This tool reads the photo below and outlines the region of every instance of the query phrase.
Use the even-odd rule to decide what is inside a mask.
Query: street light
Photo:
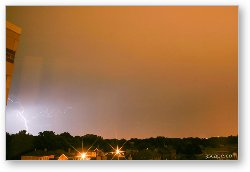
[[[118,158],[123,156],[125,158],[126,160],[125,156],[122,155],[124,154],[122,153],[126,152],[121,150],[126,142],[122,145],[123,146],[119,148],[117,144],[117,148],[116,149],[110,145],[114,151],[115,152],[111,152],[113,155],[114,153],[114,155],[111,160],[113,160],[113,159],[116,155],[118,160],[120,159]]]
[[[81,160],[86,160],[86,153],[81,153]]]

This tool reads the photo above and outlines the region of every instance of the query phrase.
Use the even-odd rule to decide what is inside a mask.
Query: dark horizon
[[[69,132],[65,131],[66,132],[57,133],[53,131],[45,130],[46,131],[42,131],[38,133],[38,134],[32,134],[27,132],[25,133],[33,136],[37,136],[40,134],[39,133],[48,132],[54,132],[56,136],[57,135],[60,135],[64,133],[68,133],[72,136],[75,137],[82,137],[86,135],[94,135],[102,137],[104,139],[115,139],[119,140],[126,139],[124,140],[139,139],[145,139],[161,137],[172,139],[179,139],[196,138],[202,139],[219,138],[226,138],[231,136],[234,137],[238,137],[238,133],[237,135],[218,136],[202,137],[197,137],[193,136],[187,137],[171,137],[159,135],[160,136],[155,136],[140,138],[141,137],[126,138],[122,137],[118,138],[106,138],[100,135],[92,133],[86,133],[82,135],[73,135]],[[6,134],[14,135],[27,130],[21,130],[16,133],[10,133],[6,131]]]
[[[115,138],[111,139],[104,138],[100,136],[91,134],[87,134],[83,136],[72,136],[68,133],[55,134],[53,131],[45,131],[36,136],[30,135],[23,131],[18,132],[20,133],[9,135],[11,134],[6,133],[6,141],[7,145],[6,150],[6,160],[59,160],[62,155],[67,157],[67,160],[113,160],[116,155],[118,161],[120,156],[124,160],[213,160],[224,160],[222,159],[234,160],[238,160],[238,136],[237,136],[202,138],[169,138],[161,136],[156,137],[144,138],[119,139]],[[86,155],[89,155],[87,159]]]

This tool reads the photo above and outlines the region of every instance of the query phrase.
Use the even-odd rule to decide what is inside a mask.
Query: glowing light
[[[81,160],[90,160],[91,159],[88,154],[89,150],[91,149],[98,139],[99,138],[97,138],[92,145],[88,148],[86,152],[83,152],[83,140],[82,143],[82,152],[78,151],[75,147],[70,144],[69,144],[72,148],[78,152],[80,156],[76,156]]]
[[[114,151],[115,152],[111,152],[113,155],[114,153],[114,155],[111,160],[113,160],[114,157],[117,156],[118,161],[120,157],[124,157],[126,159],[124,155],[123,155],[125,151],[123,151],[121,150],[127,141],[125,142],[124,143],[119,149],[118,144],[116,148],[116,150],[114,147],[110,145],[111,147]]]
[[[17,100],[15,100],[9,97],[8,100],[12,102],[13,103],[19,104],[17,105],[19,106],[21,110],[15,109],[15,111],[16,111],[18,116],[21,117],[22,121],[23,120],[25,127],[26,133],[30,132],[29,131],[28,123],[27,120],[23,114],[24,114],[24,108],[19,100],[18,102],[17,99],[15,96],[11,96]]]
[[[27,111],[25,111],[25,107],[22,105],[21,100],[13,95],[9,95],[8,99],[8,103],[15,105],[15,107],[13,110],[20,121],[20,123],[23,123],[24,127],[25,131],[26,129],[26,133],[30,133],[30,124],[28,119],[30,118],[31,120],[39,118],[57,118],[57,117],[61,118],[63,114],[64,116],[68,115],[68,112],[72,110],[74,108],[71,106],[67,106],[63,108],[53,108],[46,106],[41,107],[41,109],[39,108],[37,113],[33,113],[33,114],[28,116],[27,113]],[[51,125],[47,123],[46,126],[47,126]]]
[[[81,153],[81,159],[84,160],[86,159],[86,153]]]
[[[117,147],[116,154],[120,154],[120,151]]]

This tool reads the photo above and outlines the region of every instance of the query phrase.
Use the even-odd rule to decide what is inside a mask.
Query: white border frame
[[[147,0],[122,0],[118,1],[114,0],[85,0],[87,1],[79,0],[9,0],[2,0],[0,3],[0,25],[1,30],[0,39],[1,41],[0,46],[1,50],[0,63],[0,130],[0,171],[23,171],[27,172],[32,171],[47,171],[58,170],[62,171],[77,170],[89,170],[108,171],[112,170],[127,171],[133,170],[148,171],[166,170],[173,171],[200,171],[249,171],[250,165],[249,150],[250,140],[248,120],[250,123],[250,111],[249,107],[250,97],[250,92],[246,89],[250,87],[250,76],[246,76],[250,74],[250,64],[249,43],[249,33],[250,11],[250,1],[245,0],[231,0],[192,0],[188,1],[184,0],[157,0],[153,1]],[[132,5],[154,6],[169,5],[171,6],[176,5],[208,5],[212,6],[217,5],[239,5],[239,42],[238,73],[238,83],[239,121],[239,153],[239,161],[157,161],[147,161],[105,162],[84,162],[80,163],[74,162],[69,163],[53,162],[22,162],[18,161],[10,162],[5,161],[5,93],[5,65],[5,34],[6,36],[5,29],[6,6],[19,6],[17,5],[24,6],[40,5],[43,6],[75,6],[84,5],[88,6],[93,5],[99,6]]]

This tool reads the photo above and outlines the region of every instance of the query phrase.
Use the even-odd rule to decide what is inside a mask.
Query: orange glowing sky
[[[35,134],[40,131],[47,130],[52,130],[59,132],[67,131],[74,135],[90,133],[98,134],[106,138],[116,137],[120,138],[165,136],[170,137],[203,137],[237,135],[238,131],[238,6],[202,7],[81,7],[30,7],[7,7],[7,20],[14,23],[22,28],[21,41],[16,55],[14,76],[11,87],[10,94],[19,98],[26,110],[24,116],[28,117],[31,133]],[[15,120],[14,110],[18,106],[9,104],[6,115],[6,129],[10,132],[15,132],[23,128],[23,124],[18,125],[11,123]],[[35,115],[41,113],[46,114],[45,106],[51,113],[51,117]],[[64,116],[62,108],[71,107]]]

